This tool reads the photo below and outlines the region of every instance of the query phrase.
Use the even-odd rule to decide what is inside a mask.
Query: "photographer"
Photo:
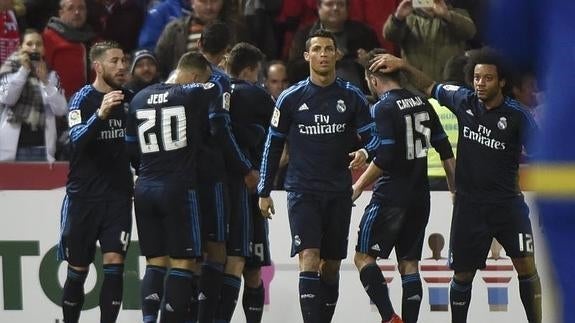
[[[67,111],[67,103],[60,87],[59,80],[56,72],[49,70],[43,58],[44,48],[42,37],[38,31],[29,28],[23,34],[19,50],[10,55],[0,68],[0,161],[24,160],[29,161],[45,161],[54,162],[55,156],[57,132],[56,127],[56,116],[64,116]]]

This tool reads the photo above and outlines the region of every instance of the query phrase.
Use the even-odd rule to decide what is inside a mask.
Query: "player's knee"
[[[206,244],[206,248],[205,250],[207,254],[206,256],[206,260],[210,262],[222,264],[226,263],[226,257],[227,259],[225,242],[216,242],[208,241]]]
[[[401,275],[408,275],[416,273],[419,271],[418,266],[419,262],[416,260],[400,260],[399,263],[398,268]]]
[[[320,254],[320,249],[304,249],[299,254],[299,263],[300,271],[313,271],[318,272],[320,268],[320,261],[321,263]]]
[[[475,271],[470,271],[472,272],[457,272],[453,275],[453,279],[457,282],[463,284],[468,284],[472,283],[475,275]]]
[[[518,276],[531,276],[535,274],[537,272],[534,257],[530,256],[529,257],[515,258],[512,259],[513,264],[517,272]]]
[[[245,283],[246,286],[252,288],[257,288],[260,286],[261,282],[261,272],[260,267],[256,267],[258,268],[244,268],[243,275]]]
[[[225,266],[225,273],[233,275],[237,277],[241,277],[243,270],[244,272],[245,263],[245,259],[244,257],[234,256],[228,256],[227,259]]]
[[[341,261],[337,260],[326,260],[321,262],[320,267],[320,274],[322,278],[322,280],[330,282],[335,282],[339,280],[339,273],[341,265]]]
[[[147,265],[157,266],[160,267],[164,267],[164,268],[169,266],[170,262],[169,263],[169,259],[167,256],[164,256],[160,257],[156,257],[148,258],[147,261]]]
[[[367,254],[359,252],[356,252],[354,257],[354,261],[356,268],[360,271],[366,266],[372,263],[375,263],[375,259]]]
[[[124,256],[118,253],[110,252],[108,253],[104,253],[103,256],[103,264],[120,264],[124,263]]]
[[[194,272],[198,270],[196,260],[194,259],[172,259],[174,258],[170,259],[170,266],[173,268],[183,269],[191,271],[195,271]]]

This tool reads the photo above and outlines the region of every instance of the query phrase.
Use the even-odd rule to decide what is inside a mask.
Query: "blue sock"
[[[241,278],[234,276],[230,274],[223,274],[223,280],[221,289],[220,300],[215,322],[222,323],[226,323],[231,321],[237,302],[239,296],[239,292],[241,287]]]
[[[202,273],[200,277],[199,286],[198,299],[199,303],[198,318],[198,323],[213,323],[219,303],[219,300],[222,286],[223,264],[207,262],[202,265]]]
[[[320,287],[320,281],[319,274],[315,272],[304,271],[299,273],[299,289],[300,305],[304,322],[305,323],[317,323],[320,319],[319,295]]]
[[[421,279],[419,273],[412,273],[414,274],[403,275],[402,278],[402,320],[406,323],[413,323],[417,322],[423,293]]]
[[[471,298],[472,282],[457,282],[454,278],[450,285],[450,303],[452,314],[452,323],[465,323],[467,320],[467,316]]]
[[[169,272],[165,283],[164,296],[164,302],[162,306],[161,319],[161,323],[179,323],[184,322],[186,317],[188,314],[192,294],[191,287],[191,282],[193,278],[193,272],[179,268],[172,268]]]
[[[520,297],[522,301],[526,314],[529,323],[541,323],[542,319],[541,304],[541,285],[539,277],[537,273],[532,274],[534,275],[520,276],[518,277],[519,281]]]
[[[389,297],[389,293],[386,281],[380,269],[377,264],[371,264],[364,266],[360,272],[360,280],[371,300],[377,307],[383,321],[387,321],[391,319],[392,315],[395,313]]]
[[[100,301],[101,323],[114,323],[118,316],[122,302],[123,292],[123,282],[124,264],[103,264],[104,278],[100,293]]]
[[[265,295],[265,291],[263,282],[260,282],[260,286],[256,288],[251,288],[244,286],[242,301],[245,317],[246,315],[246,323],[260,323],[262,319],[264,305]]]
[[[84,283],[88,274],[88,271],[78,271],[68,266],[66,281],[63,288],[62,307],[64,322],[69,323],[78,323],[84,300]]]
[[[163,267],[151,265],[147,265],[144,277],[142,281],[141,290],[141,301],[143,320],[144,323],[156,323],[157,321],[159,311],[164,289],[164,281],[167,270]]]
[[[339,275],[336,280],[330,282],[326,281],[320,277],[320,298],[319,298],[321,310],[321,323],[327,323],[331,322],[334,314],[339,294]]]

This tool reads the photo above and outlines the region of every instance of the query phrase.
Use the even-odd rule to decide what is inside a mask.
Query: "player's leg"
[[[502,206],[498,205],[498,210],[500,214],[497,225],[498,230],[495,236],[504,248],[507,255],[511,258],[518,275],[520,295],[526,314],[529,323],[540,323],[542,319],[541,304],[541,282],[536,267],[534,257],[534,245],[531,224],[529,217],[529,210],[522,197],[518,197]]]
[[[199,323],[207,322],[212,323],[215,317],[218,309],[223,279],[224,265],[226,261],[226,242],[228,234],[229,210],[229,198],[227,185],[222,181],[216,181],[211,178],[206,178],[202,180],[199,191],[201,199],[202,221],[202,232],[206,254],[205,259],[201,266],[201,273],[197,285],[197,303],[193,303],[191,314],[192,321],[198,320]],[[194,312],[198,314],[194,317]]]
[[[103,264],[104,278],[100,292],[100,304],[101,322],[106,323],[116,321],[120,310],[123,294],[124,260],[129,245],[132,222],[132,202],[130,198],[125,200],[105,202],[106,212],[103,220],[99,237],[103,258]]]
[[[429,219],[430,205],[429,196],[424,198],[415,200],[406,210],[405,220],[401,226],[401,230],[398,236],[395,249],[399,265],[399,269],[402,279],[402,320],[407,323],[415,323],[418,319],[423,293],[422,285],[419,270],[419,261],[421,257],[426,227]]]
[[[243,271],[244,285],[242,300],[242,304],[247,323],[260,323],[262,319],[265,296],[265,291],[263,282],[261,278],[261,266],[246,266]]]
[[[299,299],[304,323],[315,323],[320,322],[320,314],[321,312],[319,304],[320,280],[319,274],[320,262],[321,232],[322,228],[321,219],[321,210],[319,206],[321,199],[312,194],[289,191],[287,195],[288,211],[292,241],[291,253],[292,257],[298,254],[299,270]]]
[[[196,260],[202,256],[199,210],[197,194],[195,190],[174,187],[173,191],[166,188],[166,201],[170,201],[165,207],[165,226],[167,230],[167,246],[171,267],[166,278],[164,292],[164,302],[161,309],[161,322],[172,323],[184,322],[188,318],[192,295],[192,286],[195,272],[200,271]]]
[[[476,203],[468,198],[458,195],[455,200],[450,235],[450,248],[449,253],[450,267],[454,270],[454,274],[450,287],[450,304],[453,323],[463,323],[467,321],[467,316],[472,294],[472,283],[477,269],[485,267],[485,260],[487,257],[492,240],[491,232],[487,222],[487,215],[490,210],[487,210],[482,203]]]
[[[146,257],[147,262],[144,276],[142,281],[140,297],[143,321],[145,323],[156,323],[159,316],[159,312],[164,292],[164,284],[165,278],[169,265],[169,261],[165,235],[166,231],[162,214],[157,207],[161,202],[164,197],[159,191],[158,187],[147,187],[138,182],[136,184],[134,202],[137,228],[141,254]]]
[[[225,265],[220,297],[220,301],[216,317],[216,322],[230,322],[237,304],[241,287],[241,279],[247,257],[251,255],[250,243],[253,229],[251,214],[252,206],[249,193],[242,177],[230,177],[229,182],[230,213],[229,228],[229,233],[226,246],[227,258]]]
[[[65,260],[68,264],[66,279],[63,288],[62,302],[61,304],[63,313],[64,321],[74,323],[78,322],[84,301],[84,285],[89,269],[89,264],[93,262],[96,247],[98,222],[100,218],[98,214],[99,208],[95,205],[90,204],[88,205],[78,202],[66,196],[63,202],[61,213],[61,236],[59,245],[58,256],[59,260]]]
[[[402,208],[392,207],[384,207],[377,202],[371,202],[366,208],[360,223],[356,248],[356,253],[354,257],[354,262],[360,274],[360,280],[371,300],[376,305],[384,323],[397,318],[390,299],[388,287],[384,276],[376,262],[376,258],[387,258],[395,245],[396,241],[404,220],[405,210]]]

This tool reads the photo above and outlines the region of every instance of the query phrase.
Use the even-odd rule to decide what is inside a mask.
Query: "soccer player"
[[[288,192],[288,210],[292,240],[292,256],[299,255],[299,291],[302,314],[305,323],[330,322],[338,299],[340,265],[346,254],[352,204],[351,195],[351,169],[359,168],[374,151],[377,145],[375,126],[370,116],[367,100],[356,87],[345,81],[336,77],[335,66],[338,55],[336,41],[332,34],[320,29],[308,37],[304,57],[310,66],[310,77],[287,89],[279,97],[273,115],[260,170],[261,177],[258,186],[259,206],[263,216],[268,217],[275,212],[270,193],[284,143],[288,142],[290,153],[290,161],[287,172],[285,187]],[[361,147],[357,135],[361,137]]]
[[[156,322],[160,302],[163,297],[161,322],[184,322],[191,302],[193,273],[199,271],[195,258],[202,257],[199,208],[197,192],[198,186],[197,162],[203,134],[202,130],[208,127],[204,114],[220,94],[214,83],[206,83],[212,74],[208,61],[201,54],[189,52],[181,57],[171,82],[156,84],[143,89],[135,96],[130,105],[126,141],[136,146],[131,149],[142,155],[135,190],[135,210],[141,251],[147,260],[146,272],[142,284],[142,309],[144,322]],[[165,280],[166,269],[170,264],[171,268]]]
[[[242,272],[245,282],[243,297],[243,306],[247,323],[260,322],[263,313],[264,297],[264,287],[261,278],[261,266],[271,265],[267,232],[267,220],[261,216],[257,204],[257,194],[246,186],[243,175],[229,168],[228,176],[231,204],[230,230],[227,245],[227,259],[222,289],[220,309],[216,318],[216,322],[230,322],[238,299],[241,282]],[[229,53],[228,66],[231,77],[231,99],[230,111],[232,130],[241,150],[255,167],[259,167],[263,151],[263,146],[275,104],[273,98],[261,87],[256,85],[264,57],[262,52],[256,47],[247,43],[238,43]]]
[[[70,130],[71,151],[70,168],[62,210],[61,227],[61,238],[59,246],[59,259],[68,261],[67,278],[63,288],[62,307],[65,322],[78,322],[84,299],[84,284],[89,268],[89,264],[93,262],[96,249],[96,241],[99,241],[103,256],[104,281],[100,293],[101,322],[115,322],[121,305],[124,263],[124,258],[130,241],[133,182],[129,159],[124,142],[126,114],[125,107],[130,98],[129,93],[120,89],[125,82],[127,73],[127,64],[125,55],[118,43],[105,41],[97,43],[90,49],[89,59],[96,73],[96,78],[92,84],[84,87],[74,95],[69,104],[68,122]]]
[[[451,228],[449,261],[454,274],[450,290],[450,299],[453,323],[466,322],[471,295],[472,282],[476,271],[485,267],[485,262],[493,237],[498,240],[511,258],[518,275],[520,295],[529,322],[541,322],[541,286],[534,259],[533,238],[528,208],[518,185],[518,164],[523,147],[530,153],[529,137],[538,131],[532,117],[514,100],[504,96],[502,90],[506,83],[506,71],[498,54],[488,49],[482,49],[471,56],[467,67],[468,77],[473,83],[474,91],[452,85],[436,84],[424,74],[397,57],[385,54],[377,57],[370,68],[373,71],[380,69],[385,72],[400,69],[405,72],[414,85],[452,110],[459,120],[458,158],[456,164],[456,192]]]
[[[430,209],[430,197],[427,170],[427,151],[433,146],[438,152],[447,175],[449,186],[453,188],[455,161],[449,140],[442,127],[436,112],[427,99],[414,94],[400,86],[400,71],[385,73],[377,71],[371,72],[367,65],[365,73],[367,84],[373,95],[380,98],[372,109],[380,140],[376,156],[367,169],[353,186],[353,200],[358,197],[366,186],[377,180],[372,197],[361,220],[354,261],[360,274],[360,279],[371,300],[377,307],[384,322],[417,322],[422,295],[422,286],[418,268]],[[394,247],[402,280],[402,321],[394,312],[389,296],[385,279],[376,262],[376,258],[387,258]],[[385,51],[379,49],[368,52],[367,62]]]

